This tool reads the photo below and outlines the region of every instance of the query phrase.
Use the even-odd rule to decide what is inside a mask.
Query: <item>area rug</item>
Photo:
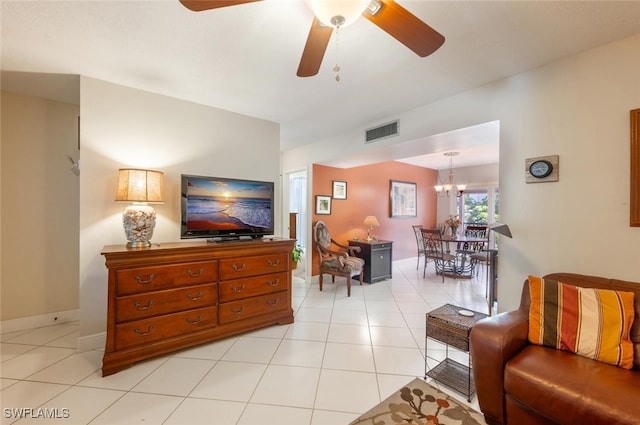
[[[420,378],[416,378],[376,406],[362,415],[349,425],[363,424],[378,425],[408,424],[417,425],[486,425],[483,415],[430,385]]]

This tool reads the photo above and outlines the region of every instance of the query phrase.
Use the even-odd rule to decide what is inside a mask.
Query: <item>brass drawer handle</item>
[[[280,264],[280,260],[278,257],[275,262],[271,260],[268,260],[268,264],[272,267],[278,266]]]
[[[141,331],[139,328],[135,328],[134,331],[134,332],[140,336],[146,336],[150,334],[154,328],[153,324],[152,326],[151,324],[148,328],[146,332]]]
[[[267,281],[267,284],[272,287],[278,286],[279,282],[279,279],[277,279],[274,281],[271,280]]]
[[[197,319],[195,320],[194,320],[189,317],[185,320],[190,324],[195,325],[201,324],[200,323],[202,320],[202,315],[198,315]]]
[[[278,304],[279,304],[279,298],[277,298],[272,301],[266,301],[266,303],[269,307],[274,306]]]
[[[155,277],[155,275],[154,274],[150,274],[147,279],[145,279],[142,277],[138,275],[134,278],[141,284],[147,284],[151,282]]]
[[[230,308],[231,312],[235,315],[238,315],[243,313],[245,309],[245,308],[244,304],[240,309]]]
[[[148,310],[154,303],[154,299],[150,299],[146,306],[143,306],[141,303],[137,302],[134,304],[137,310],[142,311]]]
[[[236,287],[235,285],[231,288],[233,292],[238,293],[244,292],[242,291],[247,288],[245,284],[242,284],[240,288]]]
[[[192,301],[198,301],[202,298],[204,294],[203,291],[199,291],[198,295],[194,297],[189,293],[186,294],[187,298],[191,300]]]
[[[235,264],[232,265],[233,270],[237,271],[238,272],[242,271],[246,269],[246,264],[244,263],[240,266],[238,266]]]
[[[202,267],[201,267],[198,272],[193,272],[192,269],[188,269],[188,273],[190,277],[197,277],[201,276],[204,270]]]

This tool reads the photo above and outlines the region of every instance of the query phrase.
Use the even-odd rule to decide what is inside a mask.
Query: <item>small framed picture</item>
[[[336,199],[343,199],[341,200],[347,199],[347,182],[343,181],[333,181],[333,198]]]
[[[316,214],[319,215],[330,215],[331,213],[331,196],[317,195],[316,198]]]

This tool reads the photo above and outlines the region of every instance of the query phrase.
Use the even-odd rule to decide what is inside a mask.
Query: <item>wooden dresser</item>
[[[108,295],[107,336],[102,371],[103,377],[112,374],[138,361],[199,344],[274,324],[293,323],[293,311],[291,305],[291,253],[295,240],[264,239],[238,242],[210,243],[204,241],[156,244],[144,249],[127,248],[123,245],[104,246],[103,252],[108,270]]]

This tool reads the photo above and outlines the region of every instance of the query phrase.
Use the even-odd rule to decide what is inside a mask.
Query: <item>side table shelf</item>
[[[425,359],[425,378],[430,377],[467,396],[467,400],[470,401],[471,396],[475,391],[475,383],[471,371],[471,360],[469,356],[468,365],[464,365],[449,358],[449,345],[465,352],[469,353],[469,336],[471,329],[476,322],[489,316],[472,310],[473,316],[460,315],[459,311],[470,311],[451,304],[446,304],[426,314]],[[446,348],[445,359],[432,369],[428,369],[428,341],[429,337],[445,344]]]
[[[426,376],[430,377],[437,381],[438,381],[467,396],[469,402],[475,388],[475,382],[472,374],[471,373],[471,368],[447,357],[434,368],[426,372]]]

